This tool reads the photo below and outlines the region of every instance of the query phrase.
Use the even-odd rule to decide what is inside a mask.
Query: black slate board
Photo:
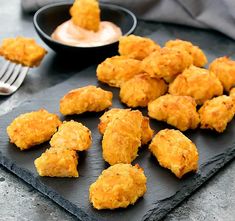
[[[31,150],[23,152],[19,151],[14,145],[9,144],[8,138],[5,130],[7,126],[14,118],[20,114],[41,108],[45,108],[49,111],[54,112],[59,114],[59,99],[68,91],[72,89],[90,84],[98,85],[105,89],[111,90],[114,94],[113,107],[125,107],[119,102],[118,95],[118,89],[112,88],[97,82],[95,75],[96,66],[92,66],[60,84],[39,93],[8,114],[0,117],[0,163],[44,194],[56,202],[81,220],[98,220],[109,221],[126,220],[130,221],[145,220],[159,220],[184,199],[188,196],[207,180],[235,156],[235,126],[233,120],[229,125],[226,131],[222,134],[217,134],[213,132],[198,129],[194,131],[189,131],[184,133],[195,142],[199,150],[200,162],[199,171],[195,174],[190,174],[180,180],[167,170],[160,167],[154,158],[144,146],[139,152],[139,156],[132,164],[139,163],[144,168],[148,181],[147,186],[148,190],[144,197],[137,202],[134,206],[131,206],[126,209],[120,209],[113,211],[96,211],[90,204],[88,198],[88,189],[90,184],[95,181],[103,169],[109,166],[102,160],[101,145],[101,137],[97,129],[98,119],[103,113],[92,113],[69,117],[65,118],[61,116],[62,120],[74,119],[83,123],[92,130],[93,146],[88,152],[79,154],[79,170],[80,176],[78,179],[58,178],[47,178],[38,176],[33,164],[34,159],[41,155],[42,152],[49,147],[48,142]],[[202,46],[211,61],[214,57],[223,55],[226,51],[225,41],[222,43],[219,37],[208,34],[194,35],[194,28],[186,32],[174,33],[168,33],[166,29],[160,29],[151,37],[161,43],[171,38],[177,37],[187,39]],[[156,132],[166,127],[171,128],[168,125],[152,120],[151,124]],[[224,52],[222,52],[220,48],[214,47],[222,44]],[[142,110],[146,115],[146,110]],[[195,33],[200,34],[200,31]]]

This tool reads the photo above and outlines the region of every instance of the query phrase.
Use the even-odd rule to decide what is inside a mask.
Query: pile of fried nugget
[[[199,128],[213,130],[221,134],[233,117],[235,112],[235,89],[231,89],[235,84],[235,62],[226,57],[217,58],[210,64],[209,69],[202,68],[207,64],[207,58],[201,49],[189,42],[177,39],[166,42],[164,47],[160,47],[157,43],[148,38],[132,35],[120,37],[119,45],[119,55],[107,59],[97,66],[97,76],[98,80],[111,86],[120,88],[120,99],[128,108],[124,109],[112,108],[106,111],[100,118],[98,129],[103,136],[102,141],[102,147],[103,159],[110,165],[89,188],[89,195],[90,201],[97,210],[106,209],[125,208],[129,205],[134,203],[145,194],[147,179],[142,168],[138,165],[130,165],[138,156],[138,150],[144,145],[149,145],[149,149],[162,167],[169,169],[179,178],[183,177],[186,173],[197,171],[199,157],[196,145],[180,131]],[[92,141],[91,131],[85,126],[73,120],[61,122],[58,116],[43,109],[23,114],[18,117],[8,126],[7,131],[11,142],[23,151],[44,142],[49,141],[51,146],[40,157],[35,160],[35,166],[40,176],[61,177],[78,177],[77,165],[78,161],[78,152],[87,150],[91,147]],[[62,115],[78,115],[87,112],[100,112],[112,107],[113,93],[91,85],[68,91],[60,101],[60,111]],[[142,114],[139,110],[132,110],[132,108],[147,107],[149,117],[158,121],[163,121],[175,128],[161,130],[153,137],[154,132],[150,126],[150,119]]]

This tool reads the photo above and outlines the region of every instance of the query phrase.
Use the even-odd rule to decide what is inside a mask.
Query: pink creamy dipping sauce
[[[96,32],[84,29],[77,26],[73,24],[72,20],[68,20],[57,27],[55,31],[52,33],[51,37],[55,40],[64,44],[73,46],[86,47],[91,47],[100,46],[112,43],[118,41],[119,39],[122,35],[121,29],[113,23],[111,22],[105,21],[101,21],[99,31]]]

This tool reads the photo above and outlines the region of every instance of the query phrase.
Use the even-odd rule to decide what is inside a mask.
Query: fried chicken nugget
[[[160,121],[164,121],[182,131],[184,131],[188,129],[195,129],[198,125],[200,121],[199,116],[196,109],[196,104],[195,100],[191,97],[187,96],[179,96],[167,94],[158,98],[152,102],[148,104],[148,115],[151,117]]]
[[[50,143],[51,147],[69,149],[77,151],[83,151],[89,149],[90,146],[92,142],[91,133],[91,131],[86,127],[80,123],[79,123],[72,120],[67,122],[65,120],[62,125],[59,127],[58,132],[55,133],[51,139]]]
[[[80,114],[86,112],[99,112],[104,110],[111,106],[112,106],[112,96],[113,98],[112,92],[106,91],[100,88],[95,86],[90,85],[84,87],[69,91],[60,101],[60,112],[64,115]]]
[[[158,132],[154,138],[149,146],[150,150],[157,159],[160,165],[165,168],[170,169],[179,179],[185,174],[192,171],[197,171],[198,167],[198,161],[199,155],[195,144],[182,133],[180,131],[171,129],[166,129]]]
[[[207,100],[211,99],[212,97],[222,95],[223,93],[223,87],[219,80],[215,75],[214,73],[202,68],[199,68],[194,66],[190,66],[190,68],[186,69],[181,75],[177,76],[175,80],[169,85],[169,93],[173,95],[183,95],[190,96],[194,98],[195,98],[197,104],[201,105],[202,104]]]
[[[149,118],[144,116],[142,121],[141,128],[141,145],[145,145],[146,144],[152,139],[153,135],[153,131],[150,126]]]
[[[193,63],[195,66],[202,67],[206,65],[207,61],[207,59],[205,55],[201,49],[197,46],[193,45],[191,42],[185,41],[178,39],[174,40],[171,40],[167,42],[166,41],[165,47],[172,48],[176,48],[180,49],[183,48],[185,50],[191,55],[193,59]]]
[[[164,78],[165,81],[170,82],[179,74],[181,73],[193,63],[192,56],[185,50],[180,49],[176,48],[167,48],[165,47],[152,53],[142,61],[141,66],[143,71],[147,73],[152,77],[159,78]]]
[[[15,38],[8,38],[4,39],[1,46],[0,47],[0,56],[2,56],[11,61],[22,64],[22,65],[32,67],[41,65],[40,64],[40,63],[47,52],[47,51],[36,43],[34,39],[22,37],[17,37]]]
[[[98,126],[99,132],[103,135],[105,131],[107,126],[112,120],[116,118],[116,115],[121,113],[122,112],[127,112],[132,110],[130,109],[123,109],[117,108],[113,108],[107,111],[99,118],[100,120],[100,122]]]
[[[232,98],[235,102],[235,88],[232,88],[230,91],[229,96],[232,97]]]
[[[211,71],[216,75],[222,84],[224,88],[227,92],[234,86],[235,86],[235,61],[232,60],[227,57],[222,57],[216,59],[210,64],[209,69]]]
[[[131,111],[130,109],[124,109],[114,108],[104,113],[100,118],[100,122],[98,126],[98,128],[101,134],[105,134],[104,133],[108,124],[119,115],[123,113]],[[149,122],[149,118],[143,116],[143,118],[141,126],[141,144],[144,145],[148,143],[152,138],[153,134],[153,131],[150,126]]]
[[[235,88],[232,88],[230,91],[229,96],[233,99],[234,105],[235,103]]]
[[[99,81],[106,83],[111,86],[116,87],[120,87],[122,83],[128,80],[141,72],[141,61],[130,58],[123,56],[113,56],[115,57],[108,58],[100,64],[98,65],[97,70],[97,77]]]
[[[143,118],[141,112],[137,111],[126,111],[128,112],[123,112],[117,115],[107,126],[104,132],[103,140],[102,141],[103,157],[105,161],[112,165],[119,163],[131,163],[137,156],[138,149],[141,145],[141,126]]]
[[[142,37],[134,35],[131,35],[127,36],[122,36],[119,40],[119,54],[125,56],[127,56],[134,59],[141,60],[142,60],[154,51],[159,50],[161,47],[152,40],[150,38]]]
[[[167,89],[167,86],[163,79],[152,78],[147,74],[142,73],[144,74],[137,75],[125,82],[121,85],[120,93],[120,97],[121,101],[127,105],[129,107],[146,107],[150,101],[152,101],[166,93]]]
[[[76,152],[72,150],[59,148],[50,148],[45,151],[41,156],[34,161],[35,166],[40,176],[59,177],[78,177],[79,175],[77,169],[78,160]]]
[[[70,13],[72,17],[72,22],[76,25],[82,28],[95,32],[99,30],[100,22],[100,11],[99,4],[97,0],[75,0],[72,7],[70,9]]]
[[[133,205],[137,200],[138,198],[142,197],[145,193],[147,189],[146,185],[147,179],[142,168],[137,165],[133,166],[130,164],[116,164],[103,171],[96,181],[90,186],[89,191],[89,198],[94,207],[99,210],[104,209],[108,209],[125,208],[131,204]]]
[[[215,130],[220,133],[222,133],[226,128],[228,123],[233,119],[234,115],[235,105],[232,98],[228,96],[224,95],[211,99],[213,100],[206,101],[203,105],[199,110],[200,117],[201,121],[201,128],[204,129],[210,129]]]
[[[50,113],[44,109],[40,109],[40,110],[28,113],[22,114],[13,120],[11,124],[7,127],[7,132],[10,139],[10,142],[13,143],[22,150],[28,149],[34,146],[42,143],[48,141],[57,130],[57,128],[61,123],[57,115]]]

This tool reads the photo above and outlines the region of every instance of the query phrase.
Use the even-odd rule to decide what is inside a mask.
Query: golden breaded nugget
[[[193,66],[189,66],[191,67],[187,69],[172,82],[169,86],[169,93],[173,95],[181,95],[190,96],[194,98],[195,98],[197,104],[201,105],[202,104],[207,100],[211,99],[212,97],[222,95],[223,93],[223,87],[219,80],[215,75],[214,73],[202,68],[200,68]]]
[[[119,163],[131,163],[137,156],[138,149],[141,145],[141,126],[143,118],[141,112],[137,111],[126,111],[128,112],[123,112],[116,116],[107,126],[105,130],[102,142],[103,157],[105,161],[112,165]]]
[[[123,109],[117,108],[113,108],[107,111],[99,118],[100,120],[100,122],[98,126],[99,132],[102,134],[104,134],[105,131],[107,126],[112,120],[116,118],[116,115],[119,115],[123,113],[124,112],[126,113],[132,110],[130,109]]]
[[[188,129],[195,129],[198,125],[200,121],[199,116],[196,109],[196,104],[195,100],[191,97],[187,96],[177,96],[168,94],[158,98],[152,102],[148,104],[148,115],[151,117],[160,121],[164,121],[173,126],[181,130],[182,131],[184,131]]]
[[[235,106],[235,87],[234,89],[233,87],[230,91],[229,95],[233,100]],[[235,107],[234,105],[234,109]]]
[[[224,95],[211,99],[213,100],[206,101],[200,109],[199,112],[200,117],[201,121],[201,128],[206,129],[210,129],[215,130],[220,133],[222,133],[226,128],[228,123],[232,120],[234,115],[235,105],[232,98],[228,96]]]
[[[97,0],[75,0],[72,7],[70,9],[70,13],[72,17],[72,22],[76,25],[82,28],[95,32],[99,30],[100,22],[100,11],[99,4]]]
[[[125,113],[131,111],[131,109],[125,109],[113,108],[110,110],[105,112],[100,118],[100,122],[98,126],[98,128],[101,134],[105,134],[104,133],[108,124],[119,115],[123,113]],[[153,131],[150,126],[149,122],[149,118],[143,116],[143,118],[141,126],[141,144],[144,145],[148,143],[152,138],[153,134]]]
[[[227,92],[234,86],[235,86],[235,61],[232,60],[227,57],[222,57],[216,59],[210,64],[209,69],[211,71],[216,75],[222,84],[224,88]]]
[[[121,101],[127,105],[129,107],[146,107],[150,101],[152,101],[166,93],[167,89],[167,86],[163,79],[152,78],[147,74],[140,74],[138,75],[137,75],[125,82],[121,85],[120,93],[120,97]]]
[[[231,96],[235,96],[235,88],[232,88],[230,91],[229,95]]]
[[[45,151],[41,156],[34,161],[35,166],[40,176],[59,177],[78,177],[79,175],[77,169],[78,160],[76,152],[72,150],[59,148],[50,148]]]
[[[166,41],[165,47],[172,48],[179,48],[179,49],[183,48],[185,50],[191,55],[193,59],[193,63],[195,66],[202,67],[206,65],[207,61],[207,59],[205,55],[201,49],[197,46],[193,45],[192,43],[188,41],[185,41],[178,39],[174,40],[171,40],[167,42]]]
[[[51,139],[50,144],[52,147],[59,148],[69,149],[77,151],[80,151],[87,150],[90,146],[92,142],[91,133],[91,131],[86,127],[80,123],[79,123],[72,120],[68,122],[64,121],[63,124],[59,127],[58,132],[55,133]]]
[[[134,35],[131,35],[127,36],[122,36],[119,40],[119,54],[125,56],[127,56],[134,59],[141,60],[142,60],[154,51],[159,50],[161,47],[152,40],[150,38],[142,37]]]
[[[148,117],[143,117],[143,118],[141,126],[141,144],[144,145],[146,144],[152,139],[153,135],[153,131],[150,126],[149,119]]]
[[[40,109],[40,110],[28,113],[22,114],[13,120],[11,124],[7,127],[7,132],[10,139],[10,142],[13,143],[22,150],[28,149],[34,146],[42,143],[48,141],[57,130],[57,128],[61,123],[57,115],[50,113],[44,109]]]
[[[168,129],[159,131],[153,139],[149,147],[150,150],[157,159],[160,165],[165,168],[170,169],[179,179],[185,174],[192,171],[197,171],[198,167],[198,158],[199,158],[197,149],[194,143],[178,130]]]
[[[122,83],[128,80],[141,72],[141,62],[138,60],[122,56],[113,56],[115,57],[108,58],[100,64],[98,65],[97,70],[97,77],[99,81],[106,83],[111,86],[116,87],[120,87]]]
[[[162,78],[168,82],[171,82],[176,76],[184,71],[184,69],[188,68],[192,63],[193,62],[192,57],[186,50],[172,48],[168,48],[164,47],[159,50],[152,53],[142,61],[142,70],[150,75],[151,77]]]
[[[136,202],[138,198],[143,196],[147,189],[146,185],[147,179],[145,175],[143,170],[137,165],[133,166],[129,164],[116,164],[103,171],[96,181],[90,186],[89,191],[89,198],[94,207],[99,210],[103,209],[107,209],[126,208],[128,205],[132,204],[132,205]]]
[[[47,51],[36,43],[34,39],[22,37],[18,37],[14,38],[8,38],[4,39],[1,46],[0,47],[0,55],[11,61],[22,64],[22,65],[31,67],[38,66],[47,52]]]
[[[232,98],[235,102],[235,88],[232,88],[230,91],[229,96],[232,97]]]
[[[80,114],[86,112],[99,112],[104,110],[111,106],[112,106],[112,96],[113,98],[112,92],[106,91],[100,88],[95,86],[90,85],[84,87],[69,91],[60,101],[60,112],[64,115]]]

